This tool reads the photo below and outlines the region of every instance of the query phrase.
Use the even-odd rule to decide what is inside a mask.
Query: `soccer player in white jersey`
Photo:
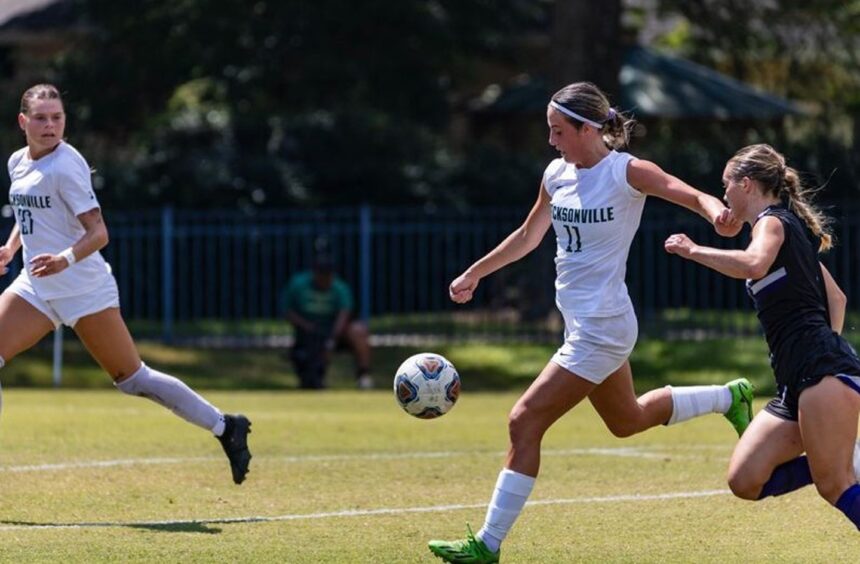
[[[244,415],[225,415],[178,379],[148,367],[141,359],[120,312],[117,284],[99,250],[108,243],[108,232],[92,187],[90,166],[78,151],[63,140],[65,125],[64,105],[56,86],[41,83],[23,93],[18,121],[28,145],[13,153],[8,162],[10,180],[10,203],[15,213],[16,222],[5,244],[0,247],[0,274],[4,274],[19,248],[23,248],[24,267],[20,274],[0,296],[0,367],[62,324],[72,327],[95,360],[112,378],[116,387],[126,394],[149,398],[190,422],[212,432],[219,440],[230,462],[233,481],[238,485],[245,479],[251,457],[247,444],[250,422]]]
[[[547,166],[536,201],[523,224],[494,249],[473,264],[449,285],[450,298],[458,304],[469,301],[482,278],[521,258],[536,248],[552,225],[556,236],[556,301],[565,321],[565,341],[509,413],[509,449],[505,465],[498,477],[482,529],[460,541],[429,541],[430,551],[449,563],[498,563],[501,544],[526,503],[539,470],[541,439],[551,424],[587,397],[610,431],[618,437],[626,437],[657,425],[678,423],[706,413],[724,413],[740,436],[752,417],[752,387],[745,378],[722,386],[666,387],[635,397],[629,358],[638,334],[638,324],[624,280],[629,248],[640,222],[646,196],[653,195],[690,209],[710,221],[722,236],[735,236],[741,228],[718,199],[698,191],[650,162],[620,151],[627,143],[632,122],[610,106],[606,97],[594,84],[582,82],[568,85],[553,96],[546,110],[550,144],[562,155]]]

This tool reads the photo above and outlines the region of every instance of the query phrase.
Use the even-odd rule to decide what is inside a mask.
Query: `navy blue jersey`
[[[753,301],[772,356],[772,363],[778,377],[784,370],[797,367],[785,366],[785,363],[793,363],[791,347],[804,346],[803,340],[820,333],[823,328],[827,334],[831,331],[826,291],[818,256],[820,241],[797,215],[784,207],[775,205],[767,208],[759,215],[758,219],[768,216],[777,217],[783,225],[784,240],[775,260],[767,274],[759,280],[747,280],[747,290]]]
[[[826,376],[837,376],[860,392],[860,359],[849,343],[831,329],[826,288],[818,256],[820,241],[796,214],[780,205],[767,207],[758,217],[772,216],[780,219],[784,232],[784,240],[768,273],[758,281],[747,280],[748,292],[752,298],[770,350],[771,362],[777,385],[777,396],[765,409],[778,417],[797,421],[800,394],[806,389],[817,384]]]

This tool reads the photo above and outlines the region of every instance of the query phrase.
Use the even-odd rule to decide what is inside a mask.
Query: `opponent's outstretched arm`
[[[765,276],[773,263],[784,240],[784,230],[779,219],[772,217],[764,217],[755,224],[752,231],[752,240],[745,250],[727,250],[698,245],[685,234],[672,234],[664,244],[665,250],[713,269],[732,278],[757,280]]]

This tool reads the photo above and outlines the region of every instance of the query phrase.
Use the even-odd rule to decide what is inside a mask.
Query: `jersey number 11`
[[[568,244],[566,250],[568,252],[581,252],[582,248],[580,231],[578,226],[570,225],[565,224],[564,227],[567,233],[568,237]],[[575,236],[575,248],[573,248],[574,242],[574,234]]]

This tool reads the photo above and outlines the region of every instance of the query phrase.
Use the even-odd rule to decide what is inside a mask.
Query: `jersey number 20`
[[[27,235],[32,234],[33,228],[33,224],[32,213],[30,210],[18,208],[18,221],[20,229],[22,235]]]

